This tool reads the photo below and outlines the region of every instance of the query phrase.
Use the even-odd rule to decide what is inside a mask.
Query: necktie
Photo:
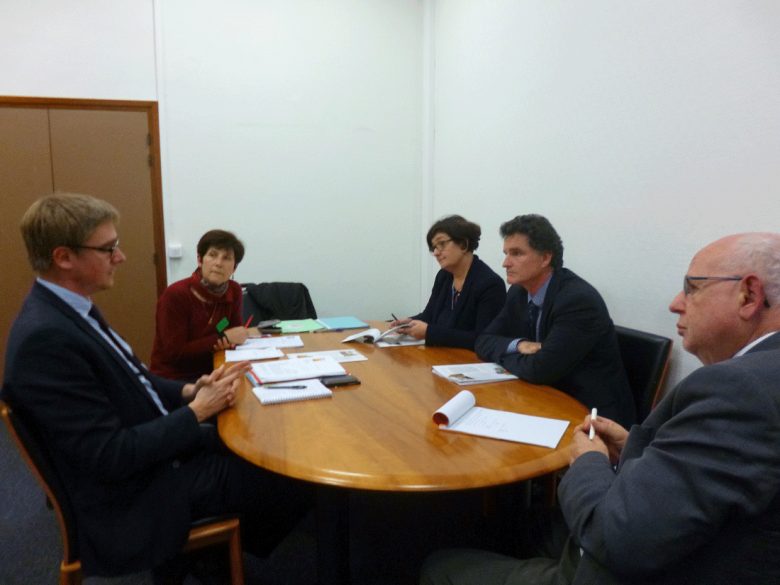
[[[98,323],[100,327],[113,341],[116,347],[121,351],[125,358],[133,364],[141,375],[145,376],[147,371],[143,364],[131,351],[127,351],[123,343],[118,339],[110,328],[95,304],[93,304],[89,311],[89,315]]]
[[[162,414],[167,415],[168,411],[162,403],[158,393],[153,387],[149,376],[149,372],[140,360],[129,350],[125,346],[112,331],[97,307],[93,304],[88,313],[98,324],[103,332],[112,340],[114,345],[120,352],[122,356],[136,368],[140,380],[147,391],[149,396]]]
[[[539,313],[539,307],[531,300],[528,304],[528,311],[530,332],[531,332],[530,338],[535,342],[537,341],[537,325]]]

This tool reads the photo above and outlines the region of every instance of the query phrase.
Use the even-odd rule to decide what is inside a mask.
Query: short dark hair
[[[559,236],[549,221],[544,216],[533,214],[527,214],[516,217],[502,224],[500,228],[500,234],[504,239],[513,235],[525,235],[528,239],[529,246],[537,252],[543,254],[548,252],[552,255],[550,266],[555,270],[563,267],[563,245]]]
[[[466,245],[466,250],[472,252],[477,249],[481,233],[481,229],[479,225],[469,221],[459,215],[450,215],[442,218],[435,222],[428,231],[426,239],[429,250],[433,249],[432,241],[437,233],[444,233],[448,235],[454,243],[460,246]]]
[[[200,257],[204,258],[209,249],[213,247],[219,250],[232,250],[233,252],[236,266],[240,263],[243,258],[245,250],[243,244],[233,233],[222,230],[212,230],[205,233],[201,238],[197,246],[197,252]]]

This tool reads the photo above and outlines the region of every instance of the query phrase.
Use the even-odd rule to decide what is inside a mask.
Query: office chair
[[[660,391],[663,379],[668,366],[673,341],[668,338],[637,330],[619,326],[615,326],[622,360],[634,395],[638,423],[644,421],[661,398]]]
[[[50,457],[36,438],[7,404],[0,400],[0,410],[9,432],[33,474],[41,485],[58,518],[63,544],[63,557],[60,570],[60,585],[81,585],[83,577],[78,552],[75,518],[70,502]],[[243,585],[244,580],[239,518],[228,517],[206,519],[193,523],[183,553],[226,542],[229,550],[231,579],[231,585]]]
[[[248,283],[241,285],[244,292],[243,297],[242,316],[245,323],[252,315],[254,323],[270,319],[290,320],[297,319],[318,318],[308,288],[303,283],[266,282],[257,284]]]
[[[663,397],[660,393],[662,382],[669,362],[673,341],[668,338],[630,328],[615,326],[621,357],[634,398],[638,422],[643,422],[658,402]],[[550,507],[555,504],[559,472],[554,472],[538,479],[544,494],[544,500]]]

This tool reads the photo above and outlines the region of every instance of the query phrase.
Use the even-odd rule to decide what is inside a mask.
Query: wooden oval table
[[[349,582],[348,538],[346,510],[347,490],[422,491],[459,490],[510,483],[543,475],[566,466],[573,429],[588,413],[583,404],[552,388],[514,381],[465,386],[475,395],[477,406],[571,421],[556,449],[441,431],[432,421],[432,414],[463,388],[433,373],[431,366],[478,362],[474,353],[468,350],[419,346],[381,348],[368,344],[340,342],[354,331],[300,334],[305,347],[284,350],[286,354],[330,350],[356,350],[369,360],[343,363],[344,368],[362,381],[360,385],[334,388],[332,398],[262,406],[245,380],[234,407],[219,415],[219,432],[226,445],[237,454],[259,466],[289,476],[318,484],[318,518],[337,523],[343,530],[318,530],[318,568],[321,582]],[[385,331],[387,323],[375,322],[370,325]],[[217,365],[225,360],[222,352],[214,358]]]

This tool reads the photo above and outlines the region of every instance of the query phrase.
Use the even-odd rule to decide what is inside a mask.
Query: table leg
[[[317,555],[318,579],[319,585],[348,585],[350,581],[349,505],[349,493],[347,489],[318,484],[317,489]]]

